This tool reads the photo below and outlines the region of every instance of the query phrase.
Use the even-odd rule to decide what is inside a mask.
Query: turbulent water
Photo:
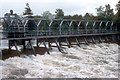
[[[0,60],[0,72],[2,72],[0,77],[3,78],[42,78],[117,78],[118,76],[118,65],[119,59],[118,61],[119,49],[119,45],[111,43],[112,44],[106,43],[102,43],[100,44],[95,44],[85,45],[81,45],[81,47],[75,46],[74,46],[70,48],[65,47],[64,50],[65,54],[64,52],[63,54],[56,49],[58,48],[52,48],[54,49],[50,51],[50,55],[47,54],[47,53],[44,55],[40,55],[34,56],[34,55],[17,57],[12,57],[3,61],[4,60]]]

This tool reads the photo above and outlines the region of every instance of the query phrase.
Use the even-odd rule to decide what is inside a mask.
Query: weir
[[[1,28],[0,33],[1,35],[0,40],[8,40],[8,42],[9,50],[13,49],[11,47],[15,46],[15,49],[19,52],[16,54],[20,55],[21,54],[17,47],[20,45],[24,46],[23,47],[23,50],[25,50],[28,48],[25,46],[29,45],[31,50],[32,50],[32,54],[36,55],[37,52],[36,51],[32,43],[31,42],[32,40],[36,41],[36,47],[40,47],[40,44],[43,43],[44,47],[48,50],[46,50],[48,54],[50,54],[49,50],[51,47],[57,47],[59,51],[63,52],[62,51],[62,46],[68,46],[69,49],[72,45],[76,45],[80,46],[80,44],[85,43],[85,44],[94,43],[92,44],[104,42],[109,42],[113,40],[120,40],[119,32],[118,31],[117,26],[115,26],[113,21],[109,21],[93,20],[82,20],[64,19],[52,19],[34,18],[24,18],[20,17],[16,14],[7,13],[5,16],[0,18],[0,23],[1,25],[0,30]],[[56,45],[53,46],[51,43],[55,43]]]

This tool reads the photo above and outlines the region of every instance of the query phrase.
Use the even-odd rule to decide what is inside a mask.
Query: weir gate
[[[40,47],[41,43],[45,46],[45,48],[57,47],[59,51],[63,52],[62,51],[62,46],[66,46],[71,47],[71,45],[76,45],[80,46],[81,43],[85,43],[85,44],[102,42],[107,41],[116,40],[120,40],[119,32],[118,31],[117,26],[115,26],[113,21],[109,21],[93,20],[81,20],[63,19],[52,19],[34,18],[25,18],[20,17],[16,14],[7,13],[5,16],[0,18],[1,25],[0,30],[1,37],[0,38],[2,40],[8,40],[9,48],[10,50],[13,45],[18,51],[18,47],[16,46],[22,45],[24,50],[27,49],[26,45],[30,45],[30,49],[31,48],[34,55],[36,55],[36,52],[32,43],[31,44],[31,40],[35,40],[37,42],[35,43],[37,47]],[[52,45],[51,43],[55,43],[57,45]],[[49,54],[49,50],[47,50],[48,55]],[[18,53],[19,55],[19,52]]]

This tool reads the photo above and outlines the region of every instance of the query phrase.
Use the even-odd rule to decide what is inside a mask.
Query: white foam
[[[120,47],[116,44],[100,43],[102,44],[98,44],[84,45],[80,47],[76,46],[74,46],[70,48],[65,48],[64,51],[69,54],[63,54],[56,49],[58,48],[53,48],[53,49],[50,53],[50,55],[46,54],[44,55],[40,55],[34,56],[34,55],[22,57],[15,57],[7,59],[4,61],[0,60],[0,62],[3,64],[1,65],[0,66],[0,72],[3,71],[2,76],[3,77],[7,77],[11,75],[9,74],[15,69],[27,69],[28,71],[28,73],[22,77],[29,78],[51,78],[49,77],[56,78],[87,78],[85,77],[92,78],[116,78],[118,77],[117,73],[118,65],[118,58],[117,60],[118,54],[118,47]],[[16,75],[16,76],[20,77],[20,75]],[[13,75],[12,75],[11,76],[15,76]],[[2,65],[2,69],[1,67]]]

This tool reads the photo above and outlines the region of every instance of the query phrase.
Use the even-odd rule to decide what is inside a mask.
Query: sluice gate
[[[80,44],[85,43],[85,44],[94,43],[109,42],[113,40],[120,40],[119,32],[118,31],[117,26],[115,26],[113,21],[109,21],[93,20],[81,20],[63,19],[52,19],[34,18],[24,18],[20,17],[16,14],[7,13],[4,17],[0,18],[1,25],[0,30],[1,37],[0,38],[2,40],[8,40],[9,51],[10,50],[11,50],[14,45],[15,47],[15,49],[19,52],[16,54],[20,55],[21,54],[19,51],[17,46],[22,45],[24,50],[28,49],[27,46],[28,45],[29,45],[29,49],[31,49],[32,54],[36,55],[36,53],[38,53],[31,42],[33,40],[35,41],[36,47],[40,47],[41,44],[43,44],[46,49],[47,53],[50,54],[49,49],[52,47],[57,47],[59,51],[63,52],[62,51],[62,46],[68,46],[69,48],[73,45],[77,45],[80,46]],[[56,45],[52,45],[53,42]]]

